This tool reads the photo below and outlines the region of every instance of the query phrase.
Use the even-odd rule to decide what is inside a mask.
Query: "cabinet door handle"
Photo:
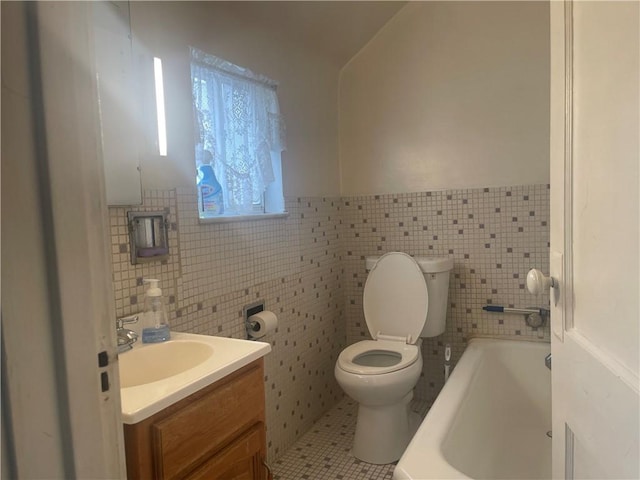
[[[265,459],[263,457],[262,462],[262,463],[266,470],[267,474],[266,480],[273,480],[273,475],[270,467],[267,463]]]

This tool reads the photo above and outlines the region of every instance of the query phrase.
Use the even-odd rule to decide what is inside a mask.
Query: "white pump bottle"
[[[142,343],[157,343],[166,341],[170,339],[170,333],[167,316],[161,289],[158,286],[160,280],[154,279],[144,279],[144,283],[148,283],[150,285],[146,292],[145,296],[143,318]]]

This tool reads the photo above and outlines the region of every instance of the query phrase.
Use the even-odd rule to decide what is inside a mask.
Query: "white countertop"
[[[171,332],[171,342],[187,341],[204,343],[212,347],[213,353],[210,357],[200,364],[181,373],[159,380],[139,385],[121,388],[121,398],[122,420],[125,424],[135,424],[145,419],[207,386],[221,379],[257,359],[262,357],[271,351],[271,344],[262,342],[234,339],[229,338],[176,332]],[[135,346],[132,351],[119,354],[120,359],[139,349],[153,348],[154,344],[141,344]]]

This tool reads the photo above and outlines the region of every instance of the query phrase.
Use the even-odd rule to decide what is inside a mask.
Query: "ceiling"
[[[347,63],[378,31],[391,17],[407,3],[406,1],[344,1],[236,1],[227,3],[228,8],[245,18],[249,18],[320,51],[329,57],[341,67]]]

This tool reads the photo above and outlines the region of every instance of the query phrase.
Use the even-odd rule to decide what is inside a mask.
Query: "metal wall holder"
[[[130,244],[131,264],[146,263],[165,260],[169,258],[169,247],[168,236],[169,224],[166,212],[127,212]]]
[[[265,304],[264,300],[260,300],[244,306],[242,315],[245,321],[245,326],[248,340],[256,340],[251,337],[250,331],[254,331],[255,323],[249,320],[250,316],[265,310]]]
[[[544,326],[550,313],[550,309],[533,307],[521,308],[514,308],[492,305],[485,305],[482,309],[489,312],[500,313],[521,314],[525,316],[525,322],[529,327],[536,328]]]

